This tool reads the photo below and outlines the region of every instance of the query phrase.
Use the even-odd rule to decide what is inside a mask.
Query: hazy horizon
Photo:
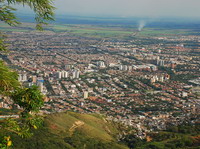
[[[73,15],[82,16],[113,17],[119,17],[123,18],[132,17],[146,17],[151,18],[170,17],[193,18],[200,19],[200,8],[199,10],[200,1],[196,0],[183,0],[166,0],[168,1],[162,0],[143,0],[139,1],[133,0],[100,0],[102,1],[96,0],[56,0],[54,1],[54,5],[56,8],[56,15]],[[22,6],[17,6],[18,9],[20,13],[31,12],[29,8],[22,8]]]

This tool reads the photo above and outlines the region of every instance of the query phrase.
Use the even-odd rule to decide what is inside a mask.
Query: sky
[[[68,14],[87,15],[108,16],[130,17],[134,16],[153,17],[160,17],[164,16],[171,17],[199,17],[200,19],[200,0],[55,0],[55,5],[57,9],[56,11],[59,15],[60,13],[64,14]]]
[[[200,0],[54,0],[54,4],[57,9],[56,10],[56,14],[82,15],[87,16],[107,16],[128,17],[150,17],[154,18],[159,17],[180,17],[199,18],[200,20]],[[16,7],[19,8],[21,12],[25,10],[20,7]]]

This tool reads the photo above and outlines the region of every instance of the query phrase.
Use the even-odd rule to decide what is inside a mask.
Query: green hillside
[[[141,140],[135,137],[134,134],[130,134],[126,136],[125,137],[122,141],[123,142],[132,149],[200,149],[200,127],[199,123],[198,123],[194,125],[188,124],[183,124],[179,126],[170,126],[166,131],[152,132],[147,134],[147,136],[148,136],[146,140]]]
[[[64,113],[58,113],[49,115],[45,117],[44,127],[33,131],[34,134],[32,138],[23,139],[17,136],[12,136],[13,146],[14,149],[71,149],[105,149],[109,148],[114,149],[126,149],[129,148],[121,144],[117,143],[116,137],[119,132],[115,124],[111,122],[106,121],[103,116],[92,114],[93,115],[75,113],[71,112],[66,112]]]
[[[173,126],[169,127],[167,131],[153,132],[149,133],[147,139],[143,140],[140,139],[135,136],[134,131],[127,131],[130,129],[125,129],[122,125],[106,120],[103,115],[93,114],[83,114],[71,112],[67,112],[63,113],[57,113],[48,115],[44,119],[44,126],[39,129],[33,129],[33,136],[29,138],[20,138],[19,136],[11,134],[6,134],[6,136],[11,136],[13,143],[12,149],[129,149],[127,148],[134,149],[200,149],[200,124],[193,125],[189,125]],[[120,134],[122,129],[129,132],[119,142],[117,139],[119,132]],[[2,131],[6,130],[0,130],[0,137],[2,137]]]

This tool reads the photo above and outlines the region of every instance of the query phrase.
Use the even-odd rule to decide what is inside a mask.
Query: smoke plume
[[[139,22],[138,31],[142,31],[143,27],[144,28],[146,24],[147,23],[143,20]]]

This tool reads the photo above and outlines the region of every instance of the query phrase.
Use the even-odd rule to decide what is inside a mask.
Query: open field
[[[176,29],[150,28],[145,28],[140,32],[138,32],[136,26],[126,26],[126,27],[118,25],[108,26],[110,25],[80,25],[74,24],[76,25],[68,24],[51,24],[49,25],[44,27],[46,31],[47,30],[59,33],[64,33],[66,32],[73,35],[78,36],[90,37],[99,38],[117,38],[132,37],[133,33],[137,33],[137,37],[159,36],[165,36],[182,35],[199,34],[198,30],[195,31],[191,29]],[[11,27],[6,24],[2,23],[0,25],[0,30],[7,32],[8,31],[25,32],[34,31],[35,29],[35,24],[33,23],[24,23],[20,25],[17,27]]]
[[[161,36],[166,35],[164,36],[168,35],[170,36],[171,35],[184,35],[190,32],[191,31],[187,29],[183,30],[185,29],[160,29],[152,28],[148,28],[146,29],[145,29],[139,33],[141,36],[151,36],[149,35],[153,36],[151,35],[157,36]]]

